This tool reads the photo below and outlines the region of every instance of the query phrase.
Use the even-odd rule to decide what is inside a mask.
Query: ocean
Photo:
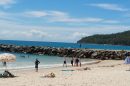
[[[57,42],[47,42],[33,41],[23,41],[9,40],[0,40],[0,44],[12,44],[16,45],[29,46],[44,46],[53,47],[68,48],[81,48],[94,49],[98,49],[113,50],[130,50],[130,46],[115,45],[100,44],[86,44],[72,43]]]
[[[7,65],[7,69],[11,70],[14,69],[12,70],[16,69],[14,70],[21,69],[31,69],[29,68],[34,69],[35,66],[34,66],[36,58],[40,61],[39,68],[51,68],[56,67],[63,66],[63,62],[65,58],[63,57],[53,56],[39,55],[31,54],[17,53],[10,53],[13,54],[16,56],[16,61],[14,62],[8,62]],[[81,59],[82,63],[87,63],[85,62],[94,61],[91,59]],[[2,61],[0,64],[0,71],[4,70],[5,68],[3,65]],[[71,58],[66,58],[67,64],[70,65]],[[3,53],[8,53],[6,52],[0,52],[0,54]]]
[[[10,69],[25,69],[34,68],[34,63],[36,58],[38,58],[41,63],[40,63],[39,67],[42,68],[49,68],[61,66],[63,65],[64,57],[53,56],[39,55],[30,54],[18,53],[11,53],[15,55],[16,55],[16,62],[8,62],[7,64],[7,68]],[[0,44],[8,44],[27,46],[42,46],[55,47],[59,48],[57,47],[68,48],[81,48],[94,49],[98,49],[113,50],[130,50],[130,46],[113,45],[109,45],[93,44],[81,44],[81,47],[80,44],[76,43],[70,43],[54,42],[44,42],[28,41],[23,41],[7,40],[0,40]],[[88,62],[93,60],[91,59],[82,59],[82,63]],[[4,68],[2,63],[0,63],[0,70],[4,70],[6,68]],[[67,58],[67,63],[70,64],[70,59],[72,58]],[[1,53],[8,53],[6,52],[0,52]]]

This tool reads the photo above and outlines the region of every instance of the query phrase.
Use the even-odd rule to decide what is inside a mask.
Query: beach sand
[[[21,70],[13,71],[11,70],[9,71],[18,77],[12,78],[0,78],[0,86],[130,86],[130,71],[126,71],[130,68],[129,67],[128,65],[125,65],[123,60],[106,60],[98,63],[90,64],[83,65],[82,67],[69,67],[65,68],[61,67],[56,68],[44,69],[40,69],[39,72],[34,72],[36,71],[31,69],[29,70]],[[55,73],[56,77],[54,78],[48,78],[42,77],[45,75],[51,72]],[[75,70],[73,71],[61,71],[63,70]],[[84,70],[85,67],[88,67],[88,70]]]

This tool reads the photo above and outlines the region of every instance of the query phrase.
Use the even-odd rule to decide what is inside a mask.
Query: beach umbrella
[[[127,56],[125,60],[125,64],[129,64],[130,66],[130,56]],[[130,71],[130,68],[129,69]]]
[[[0,54],[0,61],[3,62],[14,62],[16,60],[16,56],[12,54],[8,53],[2,53],[4,54]]]
[[[6,63],[7,62],[14,62],[16,60],[16,56],[12,54],[8,53],[2,53],[4,54],[0,54],[0,62]],[[6,67],[6,64],[5,65]]]

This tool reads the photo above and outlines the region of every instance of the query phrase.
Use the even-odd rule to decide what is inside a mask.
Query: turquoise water
[[[15,53],[11,53],[15,55],[16,55],[16,61],[14,62],[8,62],[7,64],[7,68],[10,69],[23,69],[34,68],[34,63],[36,58],[38,58],[39,62],[40,60],[39,68],[49,68],[61,66],[63,65],[64,57],[52,56],[39,55],[29,54],[25,54]],[[6,68],[4,67],[3,66],[2,61],[0,64],[0,70],[2,70]],[[67,64],[71,64],[70,63],[71,58],[66,58],[67,62]],[[83,59],[81,60],[85,62],[86,61],[90,61],[90,59]],[[2,52],[0,52],[0,53],[4,53]]]

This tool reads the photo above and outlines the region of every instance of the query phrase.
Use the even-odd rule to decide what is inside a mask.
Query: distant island
[[[119,45],[129,45],[130,47],[130,30],[128,31],[123,32],[112,34],[98,34],[86,37],[84,37],[78,41],[76,42],[79,43],[87,43],[100,44],[104,44]]]

